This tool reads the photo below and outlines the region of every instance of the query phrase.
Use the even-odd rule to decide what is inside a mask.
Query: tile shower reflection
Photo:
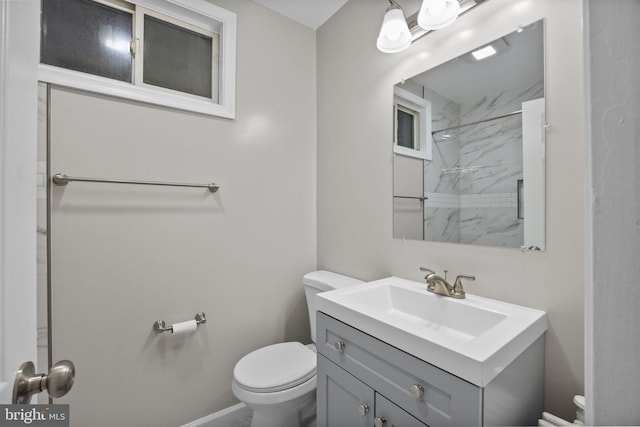
[[[425,205],[425,240],[500,246],[519,247],[524,243],[524,224],[517,214],[517,183],[523,177],[522,121],[520,114],[434,134],[434,162],[425,162],[424,177],[425,195],[429,198]],[[494,98],[482,98],[468,109],[447,99],[438,117],[434,117],[434,126],[436,130],[484,120],[500,114],[506,114],[519,110],[523,100],[542,98],[544,82],[540,81],[523,90],[519,88],[503,92]],[[437,95],[433,94],[431,99],[438,99]]]

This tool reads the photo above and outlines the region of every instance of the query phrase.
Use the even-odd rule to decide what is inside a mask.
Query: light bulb
[[[444,0],[444,9],[442,13],[436,14],[435,12],[439,11],[440,7],[438,4],[441,0],[424,0],[418,15],[418,25],[425,30],[434,30],[443,28],[455,22],[460,11],[460,5],[457,0]]]
[[[430,11],[428,12],[434,16],[438,16],[442,15],[445,11],[446,7],[446,0],[424,0],[424,2],[429,10]]]

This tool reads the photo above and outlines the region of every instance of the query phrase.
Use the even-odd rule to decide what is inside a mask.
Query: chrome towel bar
[[[128,184],[147,185],[166,186],[189,187],[207,188],[212,193],[217,192],[220,187],[217,183],[203,184],[181,183],[166,182],[144,181],[107,179],[95,178],[77,177],[69,176],[63,173],[59,173],[54,175],[52,179],[55,185],[64,186],[73,181],[84,182],[105,183]]]
[[[163,320],[157,320],[153,325],[154,331],[158,333],[165,332],[173,332],[173,325],[166,326],[166,322]],[[197,325],[206,323],[206,317],[204,312],[200,312],[195,315],[194,319]]]

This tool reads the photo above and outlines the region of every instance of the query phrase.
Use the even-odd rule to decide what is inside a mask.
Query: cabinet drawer
[[[421,421],[431,426],[448,425],[462,426],[467,425],[482,425],[482,389],[411,355],[320,312],[317,312],[317,351],[344,369]]]
[[[424,424],[400,408],[378,393],[375,394],[375,417],[374,422],[380,423],[373,426],[381,424],[387,427],[429,427],[425,424]]]

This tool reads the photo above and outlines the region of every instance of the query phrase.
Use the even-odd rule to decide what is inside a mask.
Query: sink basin
[[[544,312],[499,301],[467,294],[466,299],[455,299],[434,294],[426,291],[426,284],[390,276],[381,280],[318,294],[316,304],[318,310],[472,383],[484,387],[546,331],[546,317]]]

